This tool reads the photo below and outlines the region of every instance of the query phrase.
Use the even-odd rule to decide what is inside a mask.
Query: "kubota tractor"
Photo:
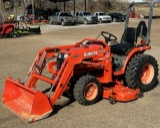
[[[140,4],[148,4],[150,8],[150,16],[148,22],[148,27],[144,21],[141,21],[137,27],[128,27],[129,21],[129,13],[132,6],[140,3],[131,3],[128,8],[126,19],[125,29],[120,42],[116,43],[117,37],[110,33],[102,31],[100,35],[104,36],[104,40],[96,39],[86,39],[71,45],[52,47],[47,47],[41,50],[36,57],[24,81],[16,81],[11,78],[7,78],[2,97],[3,104],[13,111],[16,114],[24,118],[29,122],[33,122],[47,117],[51,114],[58,99],[63,95],[70,97],[74,97],[76,101],[83,105],[90,105],[98,102],[100,98],[104,98],[109,99],[110,103],[114,104],[117,101],[126,102],[134,100],[143,95],[143,93],[155,88],[157,84],[158,68],[157,60],[150,55],[144,54],[145,51],[151,49],[150,42],[150,35],[152,16],[152,4],[145,2]],[[45,82],[51,85],[49,91],[37,89],[39,81]],[[48,66],[48,73],[43,73]],[[110,45],[109,42],[113,42],[115,43]],[[140,38],[141,42],[138,42],[138,38]]]

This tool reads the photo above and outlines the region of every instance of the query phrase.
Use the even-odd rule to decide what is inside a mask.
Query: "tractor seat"
[[[136,40],[136,29],[132,27],[127,27],[129,28],[126,28],[123,35],[121,39],[121,43],[118,43],[114,45],[111,45],[111,52],[115,54],[118,54],[125,55],[127,51],[131,49],[133,46],[134,48],[134,44]]]
[[[136,32],[136,36],[139,37],[144,38],[142,37],[146,38],[148,30],[146,25],[145,21],[140,21],[139,25],[137,27]]]

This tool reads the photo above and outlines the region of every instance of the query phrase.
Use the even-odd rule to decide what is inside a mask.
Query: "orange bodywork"
[[[3,37],[5,35],[7,35],[11,33],[14,29],[14,25],[12,24],[4,24],[0,26],[0,36]]]
[[[128,55],[127,56],[124,66],[118,71],[115,71],[114,74],[116,76],[124,74],[125,72],[126,67],[128,63],[132,57],[134,55],[145,51],[151,49],[151,46],[150,45],[146,46],[147,45],[143,45],[140,47],[136,47],[130,51]]]
[[[2,102],[10,109],[16,114],[20,116],[29,122],[33,122],[33,121],[42,119],[49,116],[49,115],[52,111],[52,107],[48,99],[48,97],[41,92],[37,91],[27,88],[23,85],[18,82],[15,81],[10,78],[9,77],[6,81],[5,88],[2,98]]]
[[[138,96],[140,92],[140,89],[132,89],[125,86],[121,83],[115,83],[117,84],[113,84],[115,85],[111,87],[110,88],[106,87],[103,88],[103,98],[110,99],[108,98],[112,98],[116,101],[124,102],[128,102],[133,100],[138,99]]]
[[[110,46],[105,43],[104,41],[95,39],[85,39],[73,45],[62,46],[56,47],[48,47],[43,49],[39,52],[30,68],[24,81],[16,81],[11,78],[7,78],[3,93],[2,100],[3,104],[13,111],[14,113],[23,118],[28,122],[32,122],[48,117],[54,110],[54,106],[56,102],[62,95],[66,91],[70,88],[69,82],[73,76],[80,76],[86,73],[91,72],[96,72],[95,76],[101,84],[105,84],[103,90],[102,97],[107,99],[112,97],[119,101],[127,102],[132,100],[137,99],[139,90],[134,90],[124,86],[123,84],[117,81],[112,77],[119,74],[123,74],[125,70],[126,64],[124,66],[120,71],[113,71],[112,66],[112,60],[113,54],[111,53]],[[37,83],[39,80],[43,81],[51,85],[51,87],[47,93],[44,93],[43,90],[36,90]],[[136,53],[149,49],[149,47],[140,47],[131,52],[126,60],[128,62],[131,56]],[[46,67],[48,67],[48,71],[52,78],[46,76],[42,73]],[[59,64],[58,57],[63,56],[63,62]],[[90,99],[89,94],[85,95]],[[88,44],[84,42],[93,42]]]

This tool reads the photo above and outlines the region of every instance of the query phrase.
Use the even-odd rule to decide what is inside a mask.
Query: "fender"
[[[122,75],[124,74],[128,63],[134,55],[139,54],[137,53],[142,53],[147,50],[151,49],[151,46],[141,46],[139,47],[133,48],[129,53],[127,56],[124,66],[118,71],[116,71],[113,73],[115,76]]]

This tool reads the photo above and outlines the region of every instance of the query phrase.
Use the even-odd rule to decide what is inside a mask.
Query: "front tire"
[[[139,89],[143,92],[146,92],[151,90],[157,86],[157,83],[158,69],[159,71],[157,61],[156,62],[155,58],[149,55],[140,54],[135,56],[134,56],[129,63],[127,67],[125,76],[126,82],[128,86],[128,87],[133,88],[141,88]]]
[[[102,90],[102,87],[100,83],[94,76],[90,75],[86,75],[84,76],[83,76],[79,79],[75,85],[74,92],[74,97],[78,103],[79,102],[82,105],[91,105],[97,102],[98,102],[98,101],[100,98]]]
[[[117,22],[117,19],[115,18],[113,18],[113,22]]]

